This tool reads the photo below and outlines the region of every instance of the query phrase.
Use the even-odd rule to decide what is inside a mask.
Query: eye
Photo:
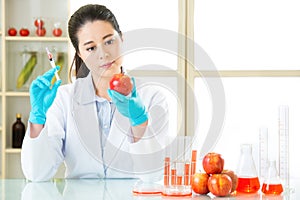
[[[93,47],[90,47],[86,49],[86,50],[90,52],[95,50],[95,49],[94,45]]]
[[[104,42],[106,43],[103,44],[107,45],[111,45],[114,44],[115,40],[115,38],[111,38],[113,39],[110,39]]]

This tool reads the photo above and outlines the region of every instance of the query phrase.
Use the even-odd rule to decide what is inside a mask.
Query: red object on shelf
[[[25,28],[21,28],[19,32],[20,35],[23,36],[28,36],[30,33],[29,29]]]
[[[11,36],[16,36],[17,34],[17,30],[14,28],[12,27],[8,29],[8,35]]]
[[[44,24],[44,21],[42,19],[38,18],[34,21],[34,25],[38,28],[42,28]]]
[[[52,32],[55,37],[58,37],[62,35],[62,31],[61,28],[55,28],[55,30],[54,28]]]
[[[45,36],[46,32],[46,29],[44,28],[38,28],[36,31],[36,35],[39,36]]]

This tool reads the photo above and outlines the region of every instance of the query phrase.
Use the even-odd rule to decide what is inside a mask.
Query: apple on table
[[[208,182],[208,188],[211,193],[216,196],[226,196],[230,195],[232,187],[232,181],[230,177],[226,174],[213,174],[209,177]]]
[[[221,155],[221,154],[216,153],[212,152],[208,153],[204,156],[202,163],[204,171],[208,174],[218,174],[222,172],[224,167],[224,160]]]
[[[191,183],[191,187],[194,192],[198,194],[207,194],[209,193],[208,184],[209,175],[206,173],[205,173],[198,172],[193,175]]]

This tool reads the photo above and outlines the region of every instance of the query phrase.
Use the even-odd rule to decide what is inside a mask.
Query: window
[[[227,159],[226,166],[235,170],[239,154],[239,144],[247,142],[254,145],[254,155],[257,168],[258,162],[259,127],[266,126],[269,130],[269,155],[278,161],[278,106],[283,105],[288,105],[290,110],[289,115],[290,149],[297,149],[295,142],[300,140],[298,132],[300,128],[297,122],[300,112],[299,102],[300,76],[300,36],[299,24],[300,14],[297,9],[300,5],[299,1],[289,0],[285,1],[259,0],[248,1],[228,0],[224,1],[220,0],[195,0],[191,6],[194,8],[192,18],[188,24],[190,34],[195,40],[195,50],[197,44],[205,51],[213,63],[213,67],[202,66],[200,70],[189,69],[189,82],[193,82],[194,92],[196,97],[195,104],[199,109],[194,115],[198,114],[198,120],[195,116],[194,128],[203,142],[215,115],[208,81],[221,80],[224,89],[225,109],[225,116],[224,121],[219,121],[224,125],[218,137],[212,138],[216,140],[213,150],[222,153]],[[290,167],[299,165],[294,151],[290,151]],[[291,167],[290,176],[296,176],[296,168]],[[195,59],[200,55],[193,51]]]

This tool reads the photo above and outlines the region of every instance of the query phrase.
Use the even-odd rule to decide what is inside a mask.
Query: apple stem
[[[122,74],[124,74],[123,67],[121,65],[120,69]]]

